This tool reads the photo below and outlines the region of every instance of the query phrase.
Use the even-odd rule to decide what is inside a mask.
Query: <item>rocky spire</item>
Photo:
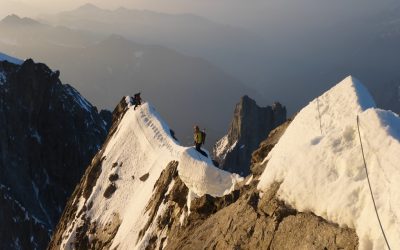
[[[228,134],[219,140],[214,147],[213,152],[215,160],[219,163],[220,167],[231,172],[238,173],[242,175],[247,175],[250,171],[249,167],[252,152],[257,149],[261,141],[267,138],[269,132],[281,124],[286,121],[286,108],[276,101],[272,106],[260,107],[256,104],[256,102],[247,96],[243,96],[240,101],[235,107],[234,116],[229,129]]]

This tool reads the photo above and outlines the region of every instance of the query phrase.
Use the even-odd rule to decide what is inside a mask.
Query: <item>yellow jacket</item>
[[[201,131],[196,131],[194,134],[194,142],[197,144],[201,144],[202,142],[202,135]]]

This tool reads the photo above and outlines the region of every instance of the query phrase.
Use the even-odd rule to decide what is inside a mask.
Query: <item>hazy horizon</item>
[[[73,10],[85,4],[90,3],[102,8],[111,10],[123,7],[131,9],[148,10],[173,14],[185,13],[189,13],[201,16],[212,20],[218,22],[246,28],[252,30],[262,30],[263,26],[273,26],[284,27],[289,25],[293,25],[297,26],[306,25],[316,26],[325,24],[330,25],[338,22],[342,19],[355,18],[360,16],[379,12],[386,9],[391,5],[396,3],[396,0],[387,0],[379,1],[369,0],[333,1],[303,0],[294,2],[289,0],[253,0],[250,2],[238,0],[204,0],[200,1],[194,0],[171,0],[167,2],[163,0],[118,0],[114,1],[98,0],[61,0],[56,2],[48,0],[0,0],[2,7],[0,11],[0,19],[11,13],[23,16],[31,17],[35,18],[40,15],[45,14],[55,14],[59,12]]]

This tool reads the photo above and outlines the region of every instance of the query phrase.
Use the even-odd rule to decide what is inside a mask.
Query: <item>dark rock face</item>
[[[292,120],[293,119],[288,119],[288,120],[273,130],[271,131],[266,140],[262,141],[260,144],[259,148],[252,153],[250,171],[251,169],[251,173],[255,176],[260,176],[263,172],[265,168],[266,164],[267,163],[261,164],[265,158],[273,148],[279,141],[279,140],[286,130],[287,128],[290,124]]]
[[[18,229],[6,233],[0,230],[0,249],[8,249],[18,241],[22,249],[41,249],[45,248],[50,238],[51,231],[57,222],[68,198],[81,177],[84,170],[94,155],[100,148],[108,132],[110,115],[108,111],[102,111],[100,115],[96,108],[89,103],[70,85],[63,85],[58,78],[59,72],[53,72],[45,64],[35,63],[30,58],[21,65],[17,65],[0,61],[0,182],[8,191],[9,200],[0,203],[0,224],[2,229],[15,228],[19,221],[10,221],[8,217],[18,214],[21,209],[25,211],[31,224],[19,224]],[[20,206],[13,206],[14,202]]]
[[[237,173],[243,175],[247,175],[251,172],[249,168],[252,152],[257,149],[261,141],[266,139],[271,130],[272,130],[286,121],[286,108],[279,103],[275,103],[271,106],[263,107],[259,107],[254,100],[250,99],[248,96],[244,96],[236,106],[234,113],[234,117],[232,121],[227,135],[218,141],[214,147],[213,152],[215,160],[219,163],[219,167],[228,171]]]
[[[11,190],[0,184],[0,241],[0,249],[44,249],[49,239],[49,232],[45,225],[39,221],[20,204],[11,193]],[[24,233],[17,233],[22,232]]]
[[[339,227],[311,213],[301,213],[287,206],[275,196],[279,186],[278,182],[267,192],[261,198],[255,187],[256,181],[248,186],[244,186],[238,190],[239,196],[231,205],[222,207],[217,211],[211,211],[206,216],[203,212],[200,217],[194,208],[183,225],[175,224],[170,225],[171,230],[168,235],[167,243],[164,249],[358,249],[358,237],[353,229]],[[214,202],[224,200],[226,197],[212,199],[202,199],[206,204],[202,207],[216,207]]]

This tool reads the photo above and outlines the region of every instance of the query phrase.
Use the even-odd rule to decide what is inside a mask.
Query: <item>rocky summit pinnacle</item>
[[[58,221],[67,200],[86,167],[103,142],[107,133],[111,118],[110,112],[106,111],[98,112],[96,108],[88,102],[71,86],[62,84],[59,78],[59,71],[53,71],[44,64],[37,63],[30,59],[19,65],[0,60],[0,226],[0,249],[44,249],[50,239],[51,232]]]
[[[286,121],[286,108],[276,101],[272,106],[259,107],[254,100],[247,96],[243,96],[240,101],[235,107],[234,116],[229,129],[228,134],[219,140],[214,147],[213,152],[215,160],[219,163],[219,166],[223,169],[243,175],[249,174],[250,170],[249,168],[252,152],[258,148],[261,141],[267,138],[271,130],[272,130]]]

